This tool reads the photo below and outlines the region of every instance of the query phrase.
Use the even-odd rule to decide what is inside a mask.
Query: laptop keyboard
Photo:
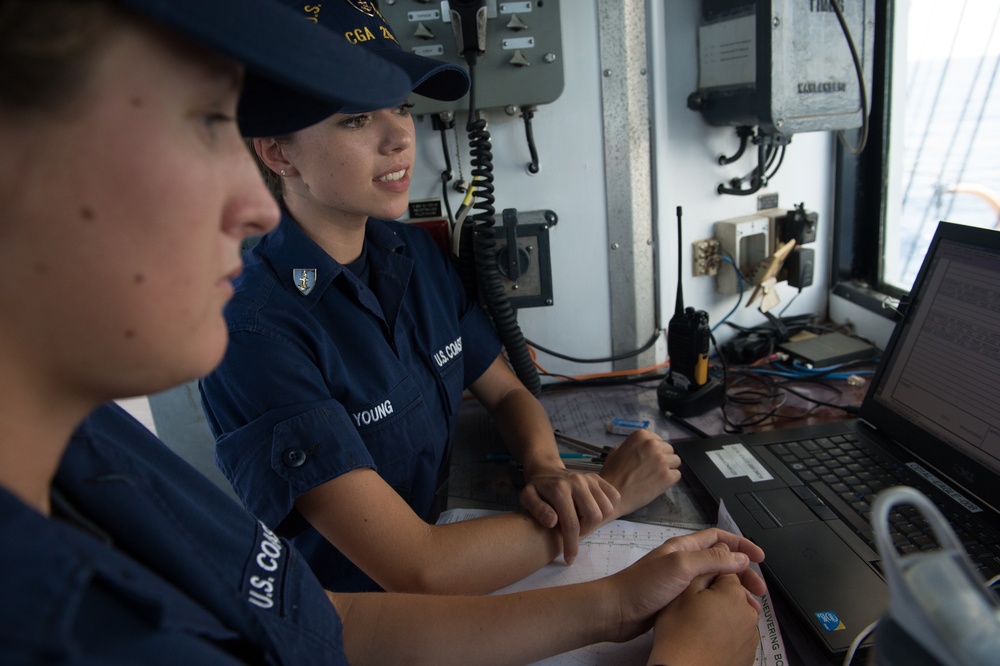
[[[828,516],[819,514],[821,518],[839,517],[852,527],[860,537],[876,550],[875,536],[871,524],[871,506],[877,493],[882,489],[896,485],[907,485],[915,488],[934,500],[986,580],[1000,573],[1000,532],[959,512],[939,499],[928,483],[901,464],[859,443],[856,435],[849,434],[768,445],[771,452],[784,462],[809,488],[792,488],[808,503],[818,495],[823,500],[819,507],[834,514]],[[899,505],[889,516],[890,532],[897,549],[902,554],[939,548],[933,532],[919,511],[912,507]]]

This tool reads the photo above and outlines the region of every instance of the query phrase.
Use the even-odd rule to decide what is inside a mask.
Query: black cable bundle
[[[746,365],[774,353],[778,346],[797,333],[806,330],[824,332],[829,329],[815,325],[816,315],[806,314],[780,318],[764,313],[768,318],[768,323],[749,328],[726,322],[727,325],[738,330],[737,335],[721,345],[719,349],[720,355],[729,363],[735,365]]]

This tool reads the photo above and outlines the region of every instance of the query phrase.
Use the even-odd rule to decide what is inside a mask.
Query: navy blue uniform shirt
[[[115,405],[96,410],[81,426],[69,444],[53,485],[53,518],[46,518],[0,487],[0,528],[5,538],[0,550],[0,583],[4,596],[0,609],[0,661],[4,664],[83,663],[200,664],[344,664],[341,624],[329,600],[304,561],[286,541],[280,539],[213,484],[170,451],[143,426]]]
[[[249,254],[226,313],[231,342],[220,368],[200,383],[207,418],[216,435],[216,461],[250,512],[294,541],[326,588],[340,591],[377,590],[375,583],[335,549],[296,512],[293,505],[297,496],[353,469],[372,468],[401,495],[423,520],[430,520],[438,479],[448,458],[451,437],[464,389],[476,380],[499,355],[500,341],[487,315],[467,297],[454,266],[423,228],[369,218],[365,228],[365,271],[361,277],[329,256],[285,212],[278,228],[263,237]]]

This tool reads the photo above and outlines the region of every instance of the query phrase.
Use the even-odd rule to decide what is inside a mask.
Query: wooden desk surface
[[[795,382],[790,386],[794,391],[760,401],[750,393],[761,393],[764,385],[753,379],[731,377],[729,394],[733,396],[726,404],[685,420],[687,427],[664,415],[657,404],[656,383],[602,387],[566,387],[544,391],[539,398],[556,430],[601,446],[613,446],[621,442],[625,436],[608,433],[605,424],[616,417],[649,421],[651,429],[669,441],[732,432],[732,423],[748,423],[744,431],[765,430],[841,420],[851,417],[847,412],[833,407],[819,406],[798,394],[833,404],[859,406],[868,384],[857,386],[842,380],[827,383]],[[515,466],[487,461],[487,454],[506,451],[491,417],[476,400],[466,400],[459,413],[451,464],[452,475],[440,494],[449,497],[449,505],[459,505],[464,500],[474,500],[479,508],[516,509],[520,480]],[[671,524],[696,527],[715,523],[701,490],[683,482],[666,494],[674,504],[658,508],[682,512]]]
[[[766,430],[842,420],[852,417],[848,412],[832,407],[820,406],[792,392],[761,402],[751,392],[761,392],[765,385],[757,380],[731,377],[729,394],[745,398],[711,410],[685,420],[697,430],[693,432],[660,412],[656,395],[656,383],[594,388],[561,388],[543,392],[539,399],[546,410],[555,429],[599,445],[616,445],[624,436],[608,434],[604,423],[616,417],[650,421],[650,428],[668,440],[690,439],[698,432],[713,436],[727,433],[727,423],[755,422],[744,431]],[[515,510],[519,508],[518,495],[524,480],[516,465],[486,461],[487,454],[506,451],[491,417],[476,400],[466,400],[459,414],[450,476],[439,491],[442,508],[464,507]],[[626,517],[631,520],[658,523],[698,529],[715,524],[716,508],[703,491],[683,478],[650,506]],[[808,637],[787,618],[779,598],[773,602],[785,640],[789,664],[831,664]],[[859,406],[867,389],[867,381],[861,386],[839,380],[825,383],[797,382],[790,385],[798,393],[831,404]]]

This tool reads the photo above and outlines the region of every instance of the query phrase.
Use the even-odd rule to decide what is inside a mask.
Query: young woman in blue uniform
[[[747,541],[714,529],[671,541],[623,573],[588,584],[507,596],[477,597],[325,593],[294,548],[235,504],[121,409],[101,404],[112,399],[158,391],[209,372],[223,355],[227,335],[221,311],[240,266],[237,250],[243,238],[273,229],[279,215],[239,136],[235,120],[245,62],[250,66],[238,114],[248,120],[269,109],[255,95],[278,86],[308,102],[272,125],[278,132],[309,124],[329,104],[388,104],[406,85],[394,68],[342,49],[318,28],[259,0],[0,0],[0,280],[0,590],[0,664],[205,664],[524,663],[591,642],[626,639],[656,624],[654,657],[681,663],[705,644],[719,663],[752,654],[760,579],[745,573],[748,561],[763,555]],[[297,45],[291,52],[265,52],[260,44],[282,34]]]
[[[379,589],[449,593],[486,593],[516,581],[563,553],[569,563],[576,556],[579,538],[603,523],[642,507],[679,479],[679,459],[663,440],[646,430],[633,435],[610,457],[602,475],[567,470],[560,459],[547,415],[506,364],[495,329],[484,312],[469,300],[452,263],[423,229],[392,221],[406,210],[414,150],[414,125],[403,97],[394,106],[377,110],[349,104],[321,122],[297,132],[253,141],[261,168],[283,206],[281,225],[253,248],[226,314],[232,342],[219,369],[200,383],[208,420],[217,437],[216,460],[249,510],[295,542],[327,588],[348,591]],[[457,414],[467,387],[492,414],[504,441],[524,469],[526,486],[520,497],[530,516],[509,514],[442,526],[433,525],[433,499],[445,467]],[[417,94],[451,101],[465,95],[470,83],[464,69],[403,51],[373,3],[342,0],[304,3],[288,0],[304,16],[405,68]]]

